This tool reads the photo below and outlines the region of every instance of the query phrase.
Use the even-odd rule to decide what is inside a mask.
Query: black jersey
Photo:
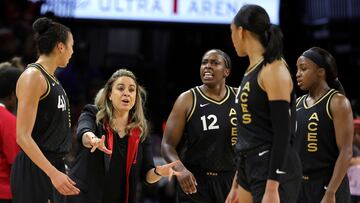
[[[70,149],[71,145],[71,127],[70,108],[68,99],[66,94],[63,88],[59,82],[55,77],[51,75],[43,68],[41,64],[34,63],[27,66],[29,67],[33,67],[39,70],[43,75],[47,83],[47,89],[45,94],[41,96],[38,106],[36,117],[32,133],[33,138],[39,147],[44,153],[48,152],[49,153],[63,154],[67,153]]]
[[[338,92],[333,89],[331,89],[311,106],[307,106],[306,101],[307,95],[302,96],[298,101],[296,107],[297,128],[296,133],[297,141],[300,147],[300,157],[302,161],[303,169],[304,174],[310,174],[315,172],[332,170],[334,166],[339,153],[336,143],[335,131],[330,110],[330,103],[332,96]]]
[[[186,150],[183,159],[184,164],[188,167],[198,167],[199,169],[213,171],[231,171],[235,169],[234,160],[234,151],[233,146],[236,142],[237,132],[236,125],[235,96],[234,88],[226,86],[227,91],[225,97],[219,101],[216,101],[206,96],[199,87],[192,88],[191,91],[193,95],[193,105],[185,127],[183,139],[185,139]]]
[[[273,133],[269,102],[267,94],[260,86],[258,82],[258,76],[264,65],[263,60],[256,65],[249,72],[245,73],[237,93],[236,98],[238,121],[238,134],[239,134],[236,146],[236,151],[245,151],[267,144],[272,144],[273,138]],[[290,108],[291,121],[290,119],[291,129],[291,142],[295,134],[295,102],[296,98],[294,90],[291,94]]]

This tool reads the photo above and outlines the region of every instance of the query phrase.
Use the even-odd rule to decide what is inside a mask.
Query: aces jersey
[[[234,157],[234,151],[233,146],[235,145],[237,137],[235,102],[235,92],[232,87],[226,86],[226,94],[219,102],[208,97],[201,91],[200,87],[196,87],[191,89],[193,96],[193,105],[185,127],[183,139],[184,139],[186,148],[184,154],[183,161],[186,166],[197,167],[203,170],[214,171],[233,171],[235,166]]]
[[[32,67],[37,69],[41,72],[45,79],[47,83],[47,89],[45,93],[41,97],[39,102],[36,116],[36,120],[33,127],[32,136],[35,141],[44,154],[48,153],[65,154],[69,152],[71,145],[71,127],[70,108],[68,99],[66,94],[62,86],[59,82],[53,75],[49,74],[46,70],[41,64],[37,63],[33,63],[28,65],[28,67]]]
[[[296,134],[297,144],[300,148],[299,154],[302,161],[303,169],[304,174],[310,174],[314,172],[323,171],[323,172],[328,171],[332,172],[334,166],[339,153],[336,142],[335,133],[332,117],[330,110],[330,101],[334,94],[338,93],[335,89],[330,89],[327,93],[310,106],[305,102],[308,95],[304,95],[298,99],[296,107],[297,129]]]

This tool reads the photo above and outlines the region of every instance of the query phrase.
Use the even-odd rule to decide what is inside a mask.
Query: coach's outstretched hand
[[[172,176],[176,176],[180,174],[180,173],[175,171],[173,168],[178,164],[179,164],[180,161],[178,159],[177,161],[171,162],[171,163],[159,166],[156,166],[155,169],[156,173],[159,175],[163,176],[168,177],[169,181],[171,180]]]
[[[90,132],[87,132],[83,134],[83,136],[82,141],[85,147],[91,148],[91,152],[93,152],[97,149],[104,152],[105,153],[110,155],[111,153],[112,155],[112,151],[108,149],[105,145],[105,137],[103,134],[101,138],[98,138],[94,133]]]

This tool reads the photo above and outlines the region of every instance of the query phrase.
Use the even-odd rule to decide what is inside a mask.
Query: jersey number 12
[[[216,125],[217,121],[217,117],[215,115],[211,114],[211,115],[206,116],[208,117],[202,116],[201,118],[203,126],[203,130],[205,131],[210,130],[219,129],[219,125]],[[207,126],[207,120],[211,121],[210,122],[209,126],[208,124]]]

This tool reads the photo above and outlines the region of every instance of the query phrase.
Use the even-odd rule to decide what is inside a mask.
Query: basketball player
[[[352,111],[350,103],[344,95],[344,91],[340,83],[337,78],[337,68],[335,60],[331,54],[325,50],[318,47],[313,47],[302,54],[297,61],[297,83],[301,90],[309,92],[298,99],[296,108],[297,128],[296,137],[299,143],[300,148],[299,152],[303,167],[303,178],[302,185],[298,201],[299,203],[330,202],[344,203],[350,202],[349,182],[346,174],[352,155],[353,122]]]
[[[28,65],[27,69],[23,72],[18,81],[16,89],[16,94],[18,99],[17,120],[17,142],[21,148],[21,150],[15,160],[11,174],[11,189],[13,193],[13,203],[35,203],[58,202],[57,198],[60,192],[63,195],[74,195],[79,193],[79,189],[74,186],[75,183],[64,173],[64,157],[69,151],[71,144],[70,110],[68,99],[64,90],[54,74],[57,67],[66,67],[73,53],[73,38],[69,28],[61,24],[46,18],[39,18],[34,22],[33,27],[36,34],[35,38],[38,50],[40,56],[36,62]]]
[[[177,99],[167,121],[162,142],[162,154],[169,163],[178,160],[182,160],[174,169],[178,172],[176,176],[179,183],[177,193],[177,202],[200,202],[204,203],[219,202],[224,202],[227,194],[230,190],[232,178],[235,170],[234,163],[234,153],[233,146],[236,142],[236,112],[234,108],[235,92],[233,88],[226,85],[226,78],[230,75],[231,63],[228,55],[222,51],[217,49],[213,49],[206,52],[203,57],[200,68],[200,76],[203,84],[182,93]],[[179,155],[182,150],[183,154]]]
[[[247,56],[250,62],[249,66],[246,70],[237,94],[236,103],[239,108],[238,115],[238,138],[236,146],[238,164],[236,182],[234,180],[232,189],[226,202],[233,202],[238,198],[239,202],[272,203],[284,202],[291,203],[296,202],[296,198],[300,184],[301,173],[299,157],[292,145],[292,136],[295,130],[295,97],[293,83],[286,63],[282,57],[282,33],[278,27],[270,23],[269,16],[261,6],[247,4],[242,7],[235,16],[231,25],[232,41],[238,56],[242,57]]]

